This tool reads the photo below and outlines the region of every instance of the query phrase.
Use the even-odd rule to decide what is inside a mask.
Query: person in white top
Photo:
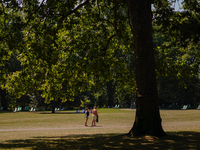
[[[96,105],[92,111],[92,126],[97,126],[95,125],[98,113],[97,112],[97,108]]]

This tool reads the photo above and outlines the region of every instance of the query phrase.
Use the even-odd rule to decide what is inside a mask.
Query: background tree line
[[[154,43],[154,47],[156,50],[156,58],[158,69],[157,75],[158,89],[158,94],[160,101],[160,105],[166,108],[170,105],[177,102],[179,106],[189,104],[195,107],[199,103],[200,93],[199,74],[199,64],[198,57],[190,52],[183,52],[179,49],[162,52],[160,48],[165,42],[165,35],[158,31],[159,26],[155,25],[153,27],[155,31],[153,35]],[[117,83],[116,78],[108,81],[103,81],[100,87],[92,87],[97,90],[88,90],[84,92],[80,92],[74,96],[74,101],[67,101],[63,103],[61,99],[56,105],[56,107],[75,108],[84,107],[88,105],[91,106],[95,105],[99,107],[112,107],[116,105],[120,105],[120,107],[125,107],[130,108],[135,100],[135,92],[130,90],[128,86],[123,84]],[[31,106],[32,103],[35,103],[34,107],[45,107],[51,110],[51,104],[45,104],[45,99],[41,97],[41,92],[32,93],[29,95],[25,95],[19,98],[16,97],[16,96],[4,89],[1,89],[1,104],[5,110],[12,109],[16,106]],[[12,54],[8,61],[6,63],[5,67],[11,75],[15,72],[23,69],[20,62],[17,58],[17,54]],[[134,53],[128,53],[124,55],[119,53],[115,56],[127,62],[125,63],[134,71],[134,66],[132,65],[134,61]],[[130,74],[134,76],[134,72]],[[36,99],[32,100],[34,96]],[[193,50],[192,53],[196,53]],[[163,65],[169,65],[167,67]],[[176,63],[179,61],[179,64]],[[178,72],[183,71],[180,73]]]

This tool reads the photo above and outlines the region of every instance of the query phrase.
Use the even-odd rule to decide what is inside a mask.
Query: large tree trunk
[[[162,128],[160,115],[159,111],[159,107],[157,89],[156,79],[155,64],[155,60],[153,47],[152,30],[152,23],[151,0],[128,0],[129,6],[130,15],[132,23],[132,29],[134,41],[135,60],[136,76],[136,115],[134,124],[132,128],[129,133],[135,135],[152,135],[159,136],[166,135]]]

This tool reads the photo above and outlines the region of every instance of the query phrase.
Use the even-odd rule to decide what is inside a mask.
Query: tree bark
[[[55,112],[56,103],[55,105],[56,102],[54,97],[54,101],[51,101],[52,109],[52,113],[56,113]]]
[[[159,110],[158,96],[157,89],[156,79],[155,64],[155,60],[153,47],[152,30],[152,23],[151,0],[128,0],[129,10],[131,19],[134,44],[135,60],[136,82],[136,115],[134,124],[132,128],[129,133],[130,134],[138,136],[143,135],[163,136],[165,133],[162,128],[160,115]]]
[[[6,97],[7,94],[6,90],[4,90],[0,88],[0,95],[1,105],[0,106],[3,106],[3,110],[8,110],[8,99]]]
[[[112,107],[113,105],[114,107],[114,100],[115,86],[114,87],[113,83],[114,85],[113,80],[111,80],[106,83],[107,87],[108,102],[108,106]]]

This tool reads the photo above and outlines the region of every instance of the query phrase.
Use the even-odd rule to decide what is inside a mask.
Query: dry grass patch
[[[163,122],[163,127],[165,131],[167,131],[168,136],[161,138],[148,136],[138,137],[129,137],[125,135],[129,131],[133,124],[135,115],[135,110],[109,109],[98,109],[100,117],[100,121],[97,125],[97,127],[84,127],[84,114],[76,114],[75,111],[63,111],[52,114],[49,112],[40,112],[32,113],[28,112],[10,113],[0,113],[1,120],[0,121],[0,149],[34,149],[32,150],[41,149],[47,150],[56,149],[108,149],[112,148],[121,149],[198,149],[200,136],[200,110],[161,110],[161,115]],[[91,122],[91,115],[88,124],[89,126]]]

